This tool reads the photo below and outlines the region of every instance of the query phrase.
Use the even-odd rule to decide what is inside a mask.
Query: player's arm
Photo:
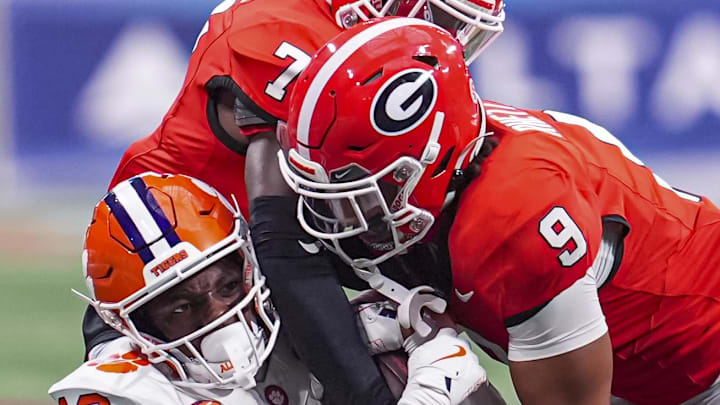
[[[528,185],[527,193],[533,198],[524,200],[511,220],[503,219],[510,232],[493,260],[492,268],[502,268],[503,263],[512,268],[504,270],[504,294],[501,313],[509,336],[508,353],[511,375],[520,400],[525,404],[609,404],[612,375],[612,349],[597,290],[602,283],[593,265],[595,258],[612,248],[603,237],[603,228],[598,201],[582,166],[571,157],[561,155],[553,162],[533,160],[525,164],[517,178]],[[501,184],[496,194],[508,195]]]
[[[283,326],[290,336],[300,358],[324,385],[324,396],[331,403],[354,404],[394,404],[394,398],[369,353],[356,324],[354,314],[341,287],[334,269],[324,251],[313,249],[315,241],[302,230],[296,218],[297,196],[293,195],[282,178],[276,158],[279,147],[274,134],[265,132],[251,136],[247,152],[246,169],[246,184],[251,207],[251,232],[259,264],[272,291],[274,302],[282,318]]]
[[[581,404],[594,405],[609,404],[612,375],[612,363],[611,348],[609,336],[606,332],[602,337],[591,343],[573,351],[545,359],[521,362],[510,362],[510,370],[516,391],[523,404]]]
[[[612,375],[612,350],[606,324],[599,304],[595,272],[591,268],[587,274],[555,297],[527,320],[508,327],[510,338],[509,349],[510,371],[519,398],[526,404],[609,404]]]

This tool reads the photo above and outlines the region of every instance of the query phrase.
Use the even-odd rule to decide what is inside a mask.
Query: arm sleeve
[[[604,335],[608,330],[599,302],[596,282],[592,269],[582,278],[556,296],[537,313],[527,320],[517,325],[508,328],[509,335],[508,356],[509,361],[528,361],[542,359],[570,352],[591,343]]]
[[[253,200],[251,206],[251,234],[260,267],[266,277],[272,293],[272,299],[277,308],[286,331],[290,335],[294,348],[310,370],[324,385],[326,402],[333,404],[390,404],[395,402],[393,397],[360,336],[353,313],[324,249],[314,254],[309,252],[297,242],[301,241],[313,243],[312,239],[302,231],[295,216],[297,196],[287,197],[260,197]]]

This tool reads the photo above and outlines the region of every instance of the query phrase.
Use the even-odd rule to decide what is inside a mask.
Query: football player
[[[137,141],[126,151],[111,182],[111,187],[132,176],[148,171],[187,174],[207,182],[224,194],[236,196],[242,213],[250,216],[259,261],[275,294],[275,303],[285,318],[285,326],[292,334],[296,350],[326,387],[326,396],[335,402],[364,404],[390,402],[390,396],[359,338],[345,296],[327,259],[312,247],[312,241],[297,224],[293,215],[294,200],[277,171],[275,129],[277,120],[287,120],[287,96],[313,53],[336,33],[365,19],[393,15],[415,16],[436,21],[452,30],[467,47],[467,56],[470,61],[501,32],[504,15],[502,0],[275,0],[234,1],[225,0],[215,9],[199,35],[192,54],[183,88],[158,129],[151,135]],[[89,310],[84,321],[84,334],[87,350],[117,336]],[[309,243],[298,244],[299,239]]]
[[[91,297],[83,296],[106,323],[124,336],[94,347],[93,360],[85,363],[50,389],[51,396],[60,404],[155,404],[284,403],[319,404],[322,388],[291,353],[287,344],[277,344],[280,321],[272,305],[264,278],[258,269],[249,239],[249,228],[239,212],[211,186],[189,177],[147,173],[117,184],[96,206],[86,234],[83,255],[83,272]]]
[[[94,347],[91,359],[52,387],[49,392],[59,404],[195,404],[238,403],[319,405],[323,395],[323,387],[293,354],[286,335],[278,335],[280,320],[270,300],[264,277],[259,271],[249,237],[249,229],[240,212],[211,186],[188,176],[146,173],[117,184],[97,205],[87,231],[83,256],[83,271],[91,297],[85,297],[104,322],[124,336]],[[400,405],[447,404],[504,404],[492,387],[485,384],[485,376],[468,344],[455,338],[454,325],[449,324],[433,339],[419,346],[413,337],[405,339],[394,313],[394,307],[385,302],[366,298],[358,307],[359,320],[372,352],[378,354],[405,347],[409,355],[408,367],[392,367],[394,363],[384,362],[390,372],[398,372]],[[442,359],[435,355],[436,351],[456,352],[458,347],[469,353]],[[462,402],[471,393],[474,399]]]
[[[720,210],[708,199],[671,188],[607,130],[578,116],[552,111],[532,111],[483,100],[476,95],[457,43],[449,34],[418,19],[392,19],[346,31],[323,48],[299,77],[292,97],[288,127],[282,141],[286,152],[279,155],[283,176],[301,197],[297,215],[304,229],[322,240],[362,276],[399,267],[397,263],[424,263],[441,274],[439,290],[452,297],[450,312],[494,357],[508,362],[515,387],[523,404],[608,404],[611,394],[636,404],[714,404],[720,402]],[[366,246],[359,250],[357,236]],[[425,254],[432,245],[435,255]]]

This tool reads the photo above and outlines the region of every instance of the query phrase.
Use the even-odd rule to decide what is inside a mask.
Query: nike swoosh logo
[[[333,176],[334,178],[339,180],[343,178],[349,174],[352,170],[352,168],[348,168],[350,169],[347,169],[341,173],[333,173]]]
[[[458,349],[459,350],[455,353],[437,359],[431,363],[429,364],[433,364],[442,360],[443,360],[456,357],[460,357],[464,356],[468,353],[467,352],[465,348],[459,345],[455,345]]]
[[[474,291],[472,290],[464,294],[459,291],[458,289],[455,289],[455,293],[459,300],[463,302],[463,303],[467,303],[474,294]]]
[[[317,254],[320,250],[320,249],[317,244],[313,243],[305,243],[299,240],[298,241],[299,245],[307,252],[311,254]]]

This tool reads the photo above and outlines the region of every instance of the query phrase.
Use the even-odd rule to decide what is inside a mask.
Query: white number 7
[[[570,267],[577,263],[587,252],[587,244],[581,231],[563,207],[555,207],[539,222],[539,232],[550,246],[555,249],[566,248],[557,256],[563,267]],[[568,245],[570,241],[574,241],[575,247],[572,251]]]
[[[269,96],[278,101],[282,101],[286,93],[286,88],[307,66],[310,62],[311,56],[298,48],[287,42],[282,42],[274,53],[275,56],[281,59],[285,59],[289,57],[295,60],[273,81],[268,83],[265,89],[265,93]]]

